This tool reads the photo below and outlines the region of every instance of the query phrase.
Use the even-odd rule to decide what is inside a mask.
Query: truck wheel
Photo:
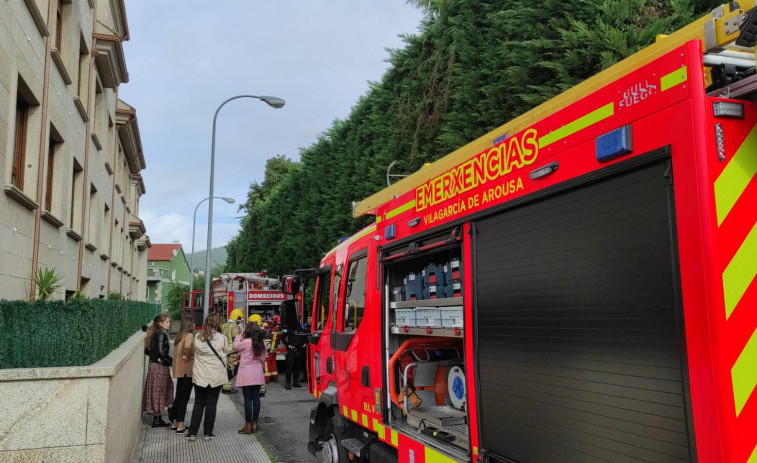
[[[341,434],[334,425],[334,420],[333,418],[325,425],[325,434],[326,438],[322,448],[321,459],[322,463],[347,463],[349,459],[348,453],[345,448],[341,445],[342,436]]]

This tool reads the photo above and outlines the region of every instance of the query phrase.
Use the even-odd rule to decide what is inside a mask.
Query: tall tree
[[[336,245],[338,237],[348,236],[372,221],[372,217],[352,218],[350,205],[386,187],[388,166],[394,161],[393,174],[408,174],[483,135],[653,42],[656,34],[670,32],[685,25],[721,3],[713,0],[591,0],[572,2],[551,0],[535,3],[522,0],[410,0],[426,13],[418,34],[404,36],[405,48],[390,51],[389,67],[380,82],[373,82],[345,120],[338,120],[309,147],[301,151],[299,164],[276,156],[267,166],[263,185],[251,184],[241,230],[228,246],[228,268],[239,271],[264,267],[278,274],[316,265],[323,254]]]

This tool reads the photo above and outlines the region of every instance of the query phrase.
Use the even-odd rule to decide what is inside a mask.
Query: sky
[[[245,202],[251,182],[263,183],[266,160],[279,154],[298,161],[300,151],[310,146],[339,119],[346,119],[359,98],[367,93],[370,82],[379,82],[388,67],[389,49],[405,48],[401,35],[417,35],[423,13],[403,0],[154,0],[127,0],[126,13],[130,39],[123,44],[129,81],[119,87],[119,98],[136,108],[146,168],[142,173],[147,193],[141,197],[139,215],[153,244],[180,242],[187,254],[192,250],[193,219],[196,209],[194,250],[207,248],[207,220],[209,188],[213,116],[224,101],[238,95],[275,96],[287,101],[283,108],[275,109],[257,99],[243,98],[230,101],[217,113],[213,196],[234,198],[235,205],[216,199],[213,206],[212,248],[223,246],[238,233],[242,214],[237,205]]]

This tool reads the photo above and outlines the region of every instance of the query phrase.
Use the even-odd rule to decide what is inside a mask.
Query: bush
[[[174,320],[180,320],[183,315],[183,301],[184,293],[189,291],[188,285],[186,285],[174,282],[169,285],[165,298],[165,302],[167,306],[167,311],[170,317]]]
[[[70,301],[37,301],[32,303],[21,301],[0,301],[0,353],[0,368],[60,367],[90,365],[102,359],[155,317],[160,310],[160,305],[143,302],[94,299],[75,299]]]

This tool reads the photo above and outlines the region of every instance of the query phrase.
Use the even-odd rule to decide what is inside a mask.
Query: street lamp
[[[190,298],[192,297],[193,283],[193,274],[194,270],[193,263],[194,254],[195,236],[195,232],[196,214],[198,209],[201,204],[210,198],[203,198],[197,205],[194,211],[193,220],[192,246],[190,262]],[[234,203],[236,201],[232,198],[226,197],[213,197],[213,199],[221,199],[230,204]],[[209,250],[206,252],[210,252]]]
[[[213,198],[214,174],[215,142],[216,130],[216,124],[218,113],[225,104],[233,100],[241,98],[252,98],[261,100],[270,106],[277,109],[284,106],[285,100],[277,97],[267,96],[239,95],[230,98],[221,103],[215,112],[213,120],[212,137],[211,154],[209,198]],[[211,298],[210,286],[211,280],[210,276],[211,264],[210,250],[212,249],[212,224],[213,202],[209,200],[208,217],[207,248],[206,263],[205,288],[205,294],[203,306],[203,320],[205,320],[209,314],[209,301]]]

